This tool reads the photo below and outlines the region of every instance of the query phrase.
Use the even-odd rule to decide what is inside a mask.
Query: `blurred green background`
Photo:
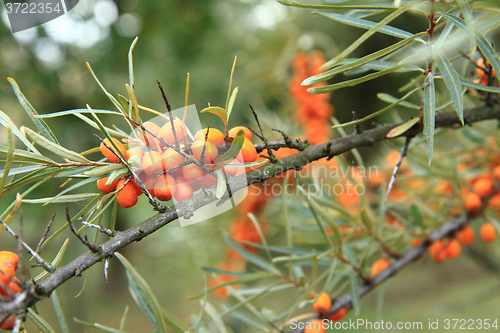
[[[127,53],[134,36],[140,36],[134,52],[135,91],[141,104],[164,112],[164,105],[155,80],[160,81],[173,108],[183,107],[186,75],[191,74],[190,101],[199,111],[208,104],[224,106],[233,57],[238,56],[233,85],[240,87],[230,125],[254,125],[248,105],[252,104],[263,116],[265,128],[281,128],[291,135],[301,135],[294,114],[294,105],[288,92],[288,81],[291,76],[291,60],[298,51],[323,50],[329,59],[361,34],[362,30],[350,29],[304,10],[286,7],[270,0],[192,0],[138,1],[82,0],[70,13],[42,26],[12,35],[4,9],[0,26],[0,108],[19,126],[33,127],[5,78],[14,78],[27,98],[40,114],[89,106],[101,109],[114,109],[87,69],[84,62],[89,62],[98,77],[111,94],[126,94],[125,85],[128,81]],[[426,259],[406,269],[390,282],[382,312],[377,305],[377,291],[363,301],[359,318],[389,321],[424,321],[448,318],[498,318],[500,303],[500,285],[497,272],[465,255],[458,260],[440,265],[432,264]],[[201,267],[214,266],[223,258],[225,247],[220,231],[229,229],[232,211],[205,222],[181,229],[176,222],[122,251],[152,287],[162,305],[186,323],[191,325],[191,315],[199,312],[199,301],[187,301],[185,297],[203,291],[204,280]],[[126,305],[131,306],[125,328],[128,332],[149,332],[154,328],[129,295],[124,271],[118,261],[113,259],[110,266],[110,287],[105,288],[102,263],[91,268],[85,290],[75,299],[84,283],[84,277],[71,279],[57,290],[72,332],[94,331],[74,323],[72,317],[117,328]],[[408,76],[397,74],[337,92],[330,97],[340,121],[349,121],[353,109],[361,117],[383,106],[375,95],[381,91],[393,93]],[[76,118],[69,116],[46,120],[60,141],[71,150],[83,151],[99,145],[92,133],[98,132]],[[24,238],[34,247],[52,213],[57,212],[53,230],[65,223],[64,206],[23,204]],[[124,229],[155,215],[143,195],[138,205],[128,210],[118,209],[117,229]],[[67,236],[71,240],[63,264],[86,250],[67,230],[41,253],[50,259]],[[278,312],[295,299],[294,292],[283,292],[259,305]],[[403,23],[411,31],[424,30],[427,23],[423,17],[407,15],[393,22],[396,26]],[[391,37],[383,36],[369,41],[353,55],[365,54],[393,41]],[[54,327],[58,326],[49,300],[37,304],[38,311]],[[43,188],[31,193],[30,198],[55,195],[62,183],[48,182]],[[15,250],[15,242],[5,232],[0,235],[1,249]],[[222,123],[216,117],[201,115],[202,125],[222,128]],[[228,322],[235,332],[252,332],[235,320],[229,317]],[[124,125],[117,118],[101,117],[109,124]],[[14,196],[2,197],[1,207],[6,208]],[[377,157],[378,147],[363,151],[366,155]],[[0,143],[5,143],[5,130],[0,128]],[[269,234],[279,236],[280,230],[270,228]],[[19,214],[11,224],[17,228]],[[35,331],[34,326],[28,324],[28,332]],[[68,207],[76,214],[76,204]],[[494,251],[494,246],[488,246],[486,252]],[[486,246],[478,245],[479,252]]]

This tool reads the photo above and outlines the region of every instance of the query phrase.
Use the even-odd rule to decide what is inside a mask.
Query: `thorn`
[[[95,253],[99,253],[102,249],[98,246],[89,242],[88,243],[87,236],[83,237],[79,234],[77,230],[75,230],[73,225],[69,216],[68,208],[66,205],[66,213],[67,221],[71,230],[76,237],[92,252]]]
[[[269,143],[263,131],[261,126],[257,115],[252,106],[249,104],[250,107],[258,126],[262,137],[260,137],[266,146],[268,153],[270,161],[274,164],[278,163],[279,160],[275,157],[273,153],[271,147],[270,149]]]

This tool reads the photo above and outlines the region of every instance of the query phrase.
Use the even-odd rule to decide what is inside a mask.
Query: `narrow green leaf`
[[[417,3],[416,1],[412,1],[400,7],[392,13],[387,16],[374,26],[367,31],[341,53],[320,67],[321,70],[325,70],[329,69],[338,62],[343,59],[347,57],[370,37],[381,29],[394,19],[398,17]]]
[[[74,317],[74,321],[79,324],[98,329],[98,330],[109,333],[126,333],[124,331],[112,328],[96,323],[91,323],[77,319],[78,318]]]
[[[15,149],[13,156],[13,163],[32,164],[46,164],[55,166],[59,164],[58,163],[49,158],[43,156],[38,154],[23,150]],[[8,155],[8,148],[0,145],[0,158],[6,159]]]
[[[227,119],[229,120],[235,101],[238,91],[238,87],[235,87],[233,91],[229,100],[227,112]]]
[[[59,324],[61,328],[61,332],[65,333],[69,333],[69,331],[67,325],[57,294],[56,290],[53,290],[50,296]]]
[[[385,75],[393,72],[407,65],[401,64],[394,67],[366,75],[359,78],[344,81],[334,84],[318,87],[312,87],[307,89],[308,92],[315,94],[325,93],[329,93],[335,90],[342,88],[354,86]]]
[[[249,262],[267,271],[272,273],[279,274],[279,271],[272,264],[258,256],[236,245],[231,239],[225,231],[222,235],[226,243],[236,252]]]
[[[129,171],[125,168],[121,168],[119,169],[114,171],[109,175],[108,180],[107,180],[105,185],[108,186],[109,186],[115,181],[127,175],[128,175]]]
[[[86,63],[87,67],[98,84],[103,91],[106,95],[117,108],[122,114],[127,115],[127,113],[125,109],[124,110],[122,106],[118,101],[118,100],[107,91],[98,79],[92,69],[89,63],[88,62]]]
[[[39,330],[43,333],[55,333],[55,332],[49,324],[41,317],[31,308],[26,309],[28,310],[27,317],[31,320],[34,325],[36,325]]]
[[[441,74],[453,100],[457,114],[463,126],[464,124],[463,113],[464,109],[463,102],[463,91],[462,86],[459,75],[454,68],[450,61],[443,52],[436,47],[432,47],[433,53],[436,63],[440,70]]]
[[[319,12],[319,14],[329,18],[335,21],[356,27],[366,29],[370,29],[375,27],[379,23],[369,20],[363,19],[341,14],[330,12]],[[383,25],[377,32],[396,37],[401,38],[409,38],[414,37],[414,34],[404,30],[394,27],[387,25]],[[417,36],[416,40],[422,43],[426,43],[423,39]]]
[[[215,170],[217,178],[216,198],[219,199],[223,196],[226,190],[227,186],[225,175],[223,171],[217,166],[216,166]]]
[[[9,126],[11,129],[13,134],[29,149],[33,152],[39,155],[41,155],[38,151],[31,143],[21,132],[14,123],[6,114],[1,111],[0,112],[0,124],[4,126],[5,127]]]
[[[452,22],[448,21],[445,28],[441,33],[435,45],[438,46],[443,44],[447,39],[449,35],[453,29],[454,25]]]
[[[127,316],[129,310],[129,306],[127,304],[126,306],[120,322],[120,328],[118,329],[122,330],[124,329]]]
[[[470,44],[470,56],[473,56],[475,53],[477,48],[476,43],[474,23],[474,19],[471,7],[470,6],[469,0],[456,0],[459,5],[463,14],[467,28],[467,32],[469,36]]]
[[[435,121],[436,99],[435,92],[434,77],[432,73],[429,73],[425,81],[424,94],[424,133],[426,137],[427,142],[428,154],[428,161],[430,166],[432,159],[434,141]]]
[[[350,279],[350,291],[352,302],[353,309],[356,316],[359,314],[360,310],[360,299],[358,291],[358,286],[357,273],[353,270],[351,270]]]
[[[99,195],[99,193],[80,193],[82,194],[64,195],[59,197],[55,199],[52,197],[43,198],[39,199],[23,199],[22,202],[25,203],[39,204],[42,203],[65,203],[81,201],[87,200],[95,197]]]
[[[284,5],[302,8],[325,9],[363,9],[386,10],[395,10],[399,7],[392,6],[370,5],[315,5],[303,4],[288,0],[276,0],[280,3]],[[326,2],[334,2],[332,1],[323,1]]]
[[[476,31],[476,37],[477,43],[480,49],[485,57],[489,62],[495,71],[496,73],[500,73],[500,63],[497,57],[495,56],[496,52],[490,43],[482,33],[478,31]]]
[[[379,71],[391,68],[399,64],[400,63],[392,61],[384,60],[373,60],[367,64],[359,67],[353,70],[350,70],[344,73],[345,75],[350,76],[358,75],[363,74],[369,71]],[[413,65],[405,63],[405,66],[402,67],[393,72],[398,73],[403,73],[407,72],[418,71],[422,73],[426,71],[423,68],[417,65]],[[411,44],[406,44],[409,45]]]
[[[211,113],[216,115],[221,118],[226,126],[227,126],[227,123],[228,117],[226,112],[227,111],[220,107],[208,107],[201,110],[200,113]]]
[[[14,91],[17,98],[21,105],[27,113],[43,137],[52,142],[58,144],[57,138],[55,136],[48,126],[43,120],[36,118],[38,115],[37,111],[34,108],[29,102],[23,94],[15,80],[9,77],[8,79]]]
[[[254,162],[238,163],[234,163],[228,164],[218,163],[218,165],[223,166],[227,166],[231,168],[244,168],[262,165],[268,162],[267,158],[263,160],[259,160]]]
[[[73,151],[67,149],[61,146],[57,143],[51,141],[40,135],[28,128],[26,128],[26,132],[31,139],[36,143],[44,148],[61,157],[69,159],[69,160],[81,163],[93,163],[87,159],[83,156]]]
[[[89,113],[91,112],[87,109],[70,109],[72,110],[68,110],[51,113],[37,115],[36,118],[52,118],[69,115],[73,115],[85,113]],[[92,110],[96,113],[103,114],[110,114],[124,116],[119,112],[116,111],[97,109]]]
[[[269,250],[273,252],[288,254],[293,255],[310,255],[317,256],[322,254],[322,252],[314,251],[306,249],[295,248],[291,247],[287,247],[267,245],[264,245],[256,243],[239,240],[236,242],[256,248],[264,250]]]
[[[12,164],[13,163],[15,146],[14,143],[14,138],[12,132],[11,127],[7,125],[6,130],[7,128],[7,152],[5,166],[2,177],[0,180],[0,192],[1,194],[7,181]]]
[[[49,201],[43,205],[51,204],[49,203],[51,203],[63,196],[64,194],[69,192],[75,189],[90,183],[96,182],[99,179],[96,177],[90,177],[92,178],[85,179],[67,188],[60,192]]]
[[[126,270],[130,291],[134,299],[157,329],[158,333],[166,333],[167,331],[166,324],[161,313],[161,308],[157,299],[147,283],[124,256],[117,252],[114,255],[119,259]]]
[[[393,138],[399,136],[404,133],[420,121],[420,117],[415,117],[400,125],[392,129],[386,136],[386,138]]]
[[[461,78],[463,79],[460,79],[462,84],[468,87],[483,91],[495,93],[500,94],[500,87],[488,86],[473,82],[473,81],[468,80]]]
[[[57,266],[60,262],[66,250],[67,246],[69,242],[69,238],[67,238],[61,247],[54,259],[52,260],[51,265],[53,267],[57,267]],[[49,272],[48,272],[44,270],[44,271],[35,277],[33,281],[38,282],[42,280],[47,276],[49,275]]]
[[[245,133],[243,129],[242,129],[240,130],[239,130],[232,142],[230,147],[223,155],[218,158],[217,157],[216,163],[222,162],[236,157],[239,153],[244,142],[245,138]]]
[[[100,177],[108,174],[111,172],[121,169],[126,169],[125,166],[119,163],[114,163],[106,166],[96,167],[91,170],[83,172],[84,176],[95,177]]]
[[[135,118],[134,116],[130,111],[129,113],[129,117],[133,117],[137,120],[135,121],[139,121],[139,110],[137,98],[133,89],[127,84],[126,83],[126,88],[129,98],[129,99],[131,102],[130,106],[131,105],[135,111]],[[132,111],[132,110],[133,109],[129,110]]]
[[[129,102],[127,98],[120,94],[118,94],[118,99],[121,104],[122,105],[124,109],[128,109],[129,107]]]
[[[11,176],[17,175],[29,172],[31,172],[45,168],[47,167],[43,166],[35,165],[30,165],[30,166],[15,168],[11,168],[9,171],[8,175]]]
[[[415,35],[414,35],[387,47],[383,49],[370,54],[362,58],[351,61],[346,61],[346,63],[340,66],[334,68],[325,72],[319,74],[308,78],[303,81],[301,85],[310,85],[325,81],[340,73],[353,70],[371,62],[384,56],[410,43],[420,36],[426,33],[420,33]],[[395,65],[390,67],[394,67],[398,64],[393,64]],[[343,61],[348,59],[344,59]]]
[[[214,322],[215,325],[220,333],[228,333],[228,332],[222,319],[218,312],[215,309],[211,304],[210,302],[206,302],[205,307],[205,312],[211,317]]]
[[[235,277],[237,277],[237,278],[250,276],[253,273],[237,272],[227,271],[215,268],[209,267],[202,267],[203,271],[208,272],[206,273],[211,273],[219,275]]]
[[[417,205],[413,204],[412,204],[410,208],[410,210],[414,223],[423,230],[427,229],[426,228],[425,224],[422,217]]]
[[[311,206],[311,208],[319,214],[322,218],[330,227],[332,229],[333,235],[339,247],[342,248],[342,244],[343,242],[339,227],[338,226],[337,222],[315,201],[308,198],[307,194],[305,194],[305,197]]]
[[[188,327],[172,314],[166,310],[167,309],[162,308],[162,314],[164,319],[166,323],[174,332],[175,333],[189,333],[190,331]]]
[[[130,46],[128,54],[129,77],[129,84],[132,89],[136,88],[135,87],[134,73],[133,62],[133,51],[136,44],[138,40],[138,36],[136,36]],[[137,111],[138,113],[138,108]]]
[[[95,122],[91,120],[87,117],[81,114],[75,114],[75,116],[76,116],[88,124],[92,127],[96,129],[100,130],[100,128]],[[115,136],[116,137],[127,138],[128,136],[129,135],[121,132],[121,131],[110,129],[112,128],[105,127],[106,131],[111,135]]]
[[[398,99],[398,98],[386,93],[378,93],[376,97],[383,101],[389,103],[394,103],[399,101],[398,106],[399,105],[416,110],[420,110],[420,106],[410,102],[404,101],[400,101],[402,99]]]

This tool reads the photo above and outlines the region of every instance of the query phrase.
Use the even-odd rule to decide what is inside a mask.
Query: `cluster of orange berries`
[[[187,159],[175,149],[169,147],[158,137],[173,145],[180,143],[180,149],[212,170],[218,162],[217,158],[228,149],[231,143],[239,131],[244,131],[244,141],[238,154],[229,160],[222,161],[220,167],[227,175],[236,176],[245,172],[245,168],[230,167],[231,164],[247,163],[256,161],[258,157],[257,151],[251,141],[252,135],[249,129],[241,126],[232,128],[226,138],[222,132],[215,128],[203,129],[196,133],[193,142],[188,142],[187,128],[181,120],[174,120],[174,126],[168,121],[162,128],[153,122],[146,122],[142,125],[148,132],[144,136],[142,129],[138,128],[134,131],[137,139],[128,139],[128,150],[118,139],[112,139],[120,152],[129,162],[132,158],[141,165],[137,173],[139,178],[143,183],[150,194],[161,201],[168,201],[174,198],[179,201],[189,198],[201,187],[208,188],[215,186],[217,182],[215,175],[204,170],[199,166],[193,163],[177,167]],[[97,187],[105,194],[118,189],[117,202],[121,207],[126,208],[134,206],[143,192],[131,176],[127,176],[109,183],[107,177],[97,180]],[[113,163],[120,163],[119,158],[108,147],[115,151],[109,140],[105,139],[100,148],[103,155]],[[171,127],[175,128],[175,133]]]
[[[322,293],[313,304],[313,307],[316,312],[322,316],[326,316],[332,305],[332,300],[330,296],[326,293]],[[327,328],[324,328],[323,321],[325,319],[314,319],[305,327],[304,333],[325,333]],[[340,321],[346,316],[347,312],[347,308],[343,307],[333,314],[327,319],[330,321]]]
[[[8,251],[0,251],[0,293],[1,297],[9,298],[21,291],[20,282],[14,275],[16,270],[17,270],[19,258],[15,253]],[[14,326],[16,318],[16,315],[12,315],[7,317],[4,321],[0,323],[0,329],[5,330],[12,330]]]

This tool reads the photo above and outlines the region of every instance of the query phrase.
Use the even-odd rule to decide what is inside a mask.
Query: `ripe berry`
[[[488,207],[494,210],[500,210],[500,193],[496,193],[498,194],[493,195],[490,199],[488,203]]]
[[[461,246],[459,242],[455,239],[450,239],[449,243],[448,244],[445,249],[447,258],[451,259],[455,259],[459,257],[461,253]]]
[[[412,239],[411,241],[411,245],[412,247],[416,247],[420,245],[423,241],[423,239]]]
[[[114,163],[118,163],[120,162],[119,158],[113,153],[113,151],[117,152],[113,146],[108,138],[107,138],[103,140],[105,142],[100,144],[100,150],[104,157],[105,157],[109,160]],[[118,140],[114,138],[113,137],[113,141],[123,156],[126,156],[126,150],[124,145]],[[103,143],[107,144],[112,150],[108,149]]]
[[[154,187],[154,196],[158,199],[162,201],[168,201],[172,199],[172,193],[171,189],[176,183],[176,182],[172,176],[168,175],[161,175],[156,181]]]
[[[468,212],[473,213],[478,211],[481,207],[482,203],[481,199],[478,194],[477,194],[473,192],[470,192],[466,194],[465,199],[465,207]]]
[[[447,258],[445,249],[446,247],[443,241],[442,240],[438,240],[433,243],[430,246],[428,250],[429,251],[429,255],[434,261],[439,263],[444,261]]]
[[[496,179],[500,179],[500,165],[495,167],[494,166],[493,173],[493,174]]]
[[[117,196],[117,201],[120,206],[124,208],[128,208],[133,206],[137,203],[138,199],[138,197],[136,189],[134,184],[130,181],[124,186],[124,185],[127,180],[123,178],[118,181],[117,188],[119,189],[121,188]]]
[[[218,151],[215,145],[209,142],[201,141],[196,141],[192,144],[191,148],[193,156],[199,161],[200,161],[204,146],[206,147],[204,151],[204,163],[207,164],[212,164],[217,157],[218,155]]]
[[[481,197],[486,197],[493,193],[494,189],[494,185],[491,179],[485,178],[480,178],[473,183],[472,187],[475,192]]]
[[[373,277],[377,275],[381,272],[388,268],[390,266],[390,262],[388,259],[382,258],[383,259],[379,259],[372,265],[371,270],[371,276]]]
[[[491,223],[487,222],[480,227],[480,236],[483,241],[487,243],[493,242],[496,238],[497,236],[495,227],[491,224]]]
[[[142,160],[143,169],[148,176],[153,176],[158,173],[164,171],[164,162],[161,154],[155,151],[148,151],[144,156]]]
[[[106,186],[106,182],[107,182],[109,177],[105,177],[98,180],[97,181],[97,186],[100,191],[104,193],[108,193],[114,190],[115,190],[116,187],[119,181],[120,180],[117,180],[112,183],[108,186]]]
[[[313,307],[316,312],[320,314],[325,314],[330,310],[332,303],[332,301],[330,297],[327,293],[322,293],[313,304]]]
[[[340,309],[331,316],[329,318],[330,321],[339,321],[345,317],[347,313],[347,311],[346,307],[344,307]]]
[[[217,183],[217,178],[214,176],[210,174],[204,174],[204,176],[200,179],[197,180],[200,184],[202,186],[205,188],[209,188],[215,186]]]
[[[471,226],[467,225],[460,230],[456,233],[456,236],[462,245],[467,246],[471,245],[474,243],[475,237],[475,233]]]
[[[315,319],[310,322],[307,323],[305,329],[304,328],[304,333],[325,333],[326,331],[326,329],[323,324],[322,320],[318,319]]]
[[[175,138],[174,134],[172,130],[172,126],[170,122],[167,122],[161,129],[159,133],[159,136],[171,144],[175,144]],[[187,132],[185,124],[180,120],[174,120],[174,124],[175,134],[177,137],[179,142],[180,142],[184,139]]]
[[[10,282],[10,281],[9,277],[12,277],[15,273],[16,268],[9,263],[1,261],[0,264],[0,285],[8,286]]]
[[[190,164],[183,167],[182,168],[182,177],[183,177],[185,181],[189,181],[197,179],[202,177],[205,173],[202,168],[195,164]]]
[[[208,134],[207,141],[212,143],[213,144],[217,147],[224,143],[224,134],[220,131],[218,129],[212,128],[208,128],[210,129],[203,129],[199,131],[195,134],[194,139],[196,141],[205,141],[205,138],[208,130]]]
[[[1,323],[0,324],[0,329],[8,331],[12,331],[13,330],[16,318],[16,315],[11,315]]]
[[[141,187],[136,183],[134,179],[133,180],[132,178],[130,182],[134,185],[134,187],[136,190],[137,195],[139,196],[143,193]]]
[[[143,155],[145,154],[143,150],[138,148],[135,148],[127,150],[127,156],[126,154],[127,160],[132,156],[137,155],[142,162]]]
[[[185,161],[185,159],[180,153],[175,150],[171,148],[169,148],[165,150],[165,151],[162,155],[165,170],[167,170],[173,167],[177,166],[181,163]]]
[[[235,127],[230,130],[229,131],[229,137],[234,138],[241,129],[243,129],[245,133],[245,137],[249,140],[253,139],[252,138],[252,134],[250,130],[246,127],[240,126],[236,126],[238,127]]]
[[[252,142],[247,138],[245,138],[240,152],[237,156],[238,161],[247,163],[248,162],[253,162],[257,160],[258,154]]]
[[[159,148],[158,139],[156,139],[154,135],[159,136],[160,132],[160,127],[156,124],[152,122],[145,122],[141,125],[148,131],[144,131],[140,128],[136,128],[134,131],[139,139],[140,140],[150,149],[155,149]],[[146,133],[147,141],[146,140],[143,133]],[[148,144],[149,141],[149,146]]]
[[[193,191],[191,187],[188,183],[179,183],[174,186],[173,186],[172,190],[174,198],[179,202],[188,198],[192,196],[193,195]]]
[[[18,256],[16,253],[9,251],[0,251],[0,262],[4,262],[11,265],[16,270],[18,266],[19,257]]]

